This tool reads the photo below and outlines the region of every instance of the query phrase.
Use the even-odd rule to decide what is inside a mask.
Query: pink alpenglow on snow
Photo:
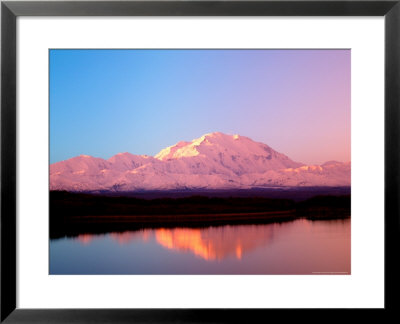
[[[307,165],[292,160],[285,155],[274,150],[266,144],[254,141],[247,137],[238,135],[230,135],[217,132],[204,135],[189,142],[182,141],[160,151],[156,156],[137,155],[126,153],[120,153],[106,160],[99,158],[83,155],[59,162],[50,165],[50,190],[85,191],[96,191],[100,190],[111,191],[161,190],[188,189],[240,189],[282,187],[333,186],[351,186],[351,163],[330,161],[320,165]]]

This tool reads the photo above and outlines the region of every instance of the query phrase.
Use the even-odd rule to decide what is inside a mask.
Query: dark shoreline
[[[50,227],[50,239],[56,239],[64,237],[75,237],[82,234],[104,234],[114,232],[118,232],[135,231],[145,229],[172,228],[204,228],[216,226],[235,225],[257,225],[288,222],[303,219],[318,221],[341,220],[350,219],[350,213],[342,211],[343,213],[334,215],[325,214],[317,214],[306,216],[300,216],[295,213],[286,212],[284,213],[276,213],[263,217],[252,217],[247,214],[243,214],[243,217],[231,217],[224,215],[217,216],[201,215],[201,218],[193,215],[175,217],[177,216],[167,217],[163,216],[159,218],[155,217],[139,216],[119,216],[115,217],[111,216],[91,216],[75,217],[66,222],[56,223],[52,223]]]
[[[262,224],[291,221],[303,218],[311,220],[323,220],[344,219],[350,217],[350,195],[338,196],[318,196],[302,201],[296,201],[289,199],[273,199],[262,197],[215,197],[195,196],[180,198],[143,199],[132,197],[117,197],[64,192],[50,192],[50,238],[54,239],[69,236],[76,236],[80,234],[99,234],[111,232],[121,232],[146,228],[175,227],[203,227],[229,225]]]
[[[218,198],[226,198],[230,197],[241,198],[259,197],[273,199],[290,199],[296,201],[302,201],[314,197],[318,195],[323,196],[342,196],[351,194],[351,187],[346,186],[336,187],[328,187],[320,186],[318,187],[276,187],[241,189],[186,189],[164,190],[143,190],[122,192],[102,191],[91,191],[75,192],[78,194],[87,194],[96,196],[113,197],[129,197],[149,200],[156,199],[175,198],[184,198],[196,196],[202,196]]]

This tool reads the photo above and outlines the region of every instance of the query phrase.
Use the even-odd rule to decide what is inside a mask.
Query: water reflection
[[[198,256],[206,260],[219,260],[232,255],[241,260],[243,254],[248,252],[262,245],[265,245],[270,240],[272,227],[269,228],[253,226],[239,226],[235,227],[229,226],[225,227],[214,227],[203,229],[160,229],[155,231],[155,237],[157,242],[168,249],[179,251],[189,251]]]
[[[50,274],[57,274],[153,274],[231,274],[238,273],[279,274],[350,273],[350,219],[315,221],[301,219],[295,221],[269,224],[220,226],[201,228],[167,228],[149,229],[101,234],[82,234],[74,237],[57,239],[50,242]]]
[[[93,240],[94,236],[95,235],[89,234],[81,234],[77,236],[77,240],[84,245],[87,245],[88,244]]]
[[[268,226],[270,227],[251,225],[244,226],[227,226],[203,228],[198,229],[186,228],[175,228],[171,229],[165,228],[155,229],[149,229],[137,231],[115,232],[101,235],[83,234],[77,236],[76,240],[83,245],[87,245],[97,239],[101,239],[106,236],[122,245],[134,243],[136,241],[147,242],[150,238],[164,248],[181,252],[189,252],[205,260],[220,260],[232,255],[237,259],[241,259],[243,254],[255,249],[259,246],[265,245],[272,239],[274,226]]]
[[[145,242],[149,239],[150,235],[150,230],[147,230],[143,231],[135,231],[137,232],[129,231],[120,233],[118,232],[114,232],[109,234],[112,239],[116,240],[119,244],[123,245],[124,244],[128,244],[136,240],[141,240]]]

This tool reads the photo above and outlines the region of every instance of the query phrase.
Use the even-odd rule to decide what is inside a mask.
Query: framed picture
[[[317,309],[377,309],[376,316],[395,311],[394,291],[399,287],[395,265],[399,240],[398,174],[399,166],[399,72],[400,4],[396,1],[144,1],[108,2],[53,1],[39,2],[2,1],[1,12],[2,38],[1,165],[1,320],[9,323],[26,322],[240,322],[251,316],[265,316],[271,309],[313,311]]]

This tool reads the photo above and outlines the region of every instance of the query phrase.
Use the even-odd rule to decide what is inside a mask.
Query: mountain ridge
[[[323,186],[350,186],[351,162],[328,161],[320,165],[308,165],[294,161],[285,155],[274,150],[266,144],[254,141],[247,137],[239,135],[229,135],[218,132],[206,134],[189,142],[181,141],[162,150],[154,156],[136,155],[126,152],[117,154],[106,160],[86,155],[82,155],[66,160],[50,164],[50,190],[85,191],[101,190],[112,191],[158,190],[191,189],[234,189],[282,187]]]

